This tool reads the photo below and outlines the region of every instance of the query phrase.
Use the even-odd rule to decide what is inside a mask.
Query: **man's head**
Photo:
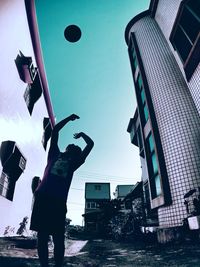
[[[70,144],[66,147],[65,152],[65,154],[68,156],[74,158],[72,159],[78,158],[81,154],[82,151],[80,147],[76,145],[72,144]]]

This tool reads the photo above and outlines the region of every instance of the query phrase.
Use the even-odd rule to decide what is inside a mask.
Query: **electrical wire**
[[[98,177],[107,177],[111,179],[122,178],[119,180],[131,180],[134,178],[132,177],[127,177],[112,175],[108,174],[104,174],[95,172],[85,171],[80,171],[78,175],[88,176],[89,178],[89,176]]]

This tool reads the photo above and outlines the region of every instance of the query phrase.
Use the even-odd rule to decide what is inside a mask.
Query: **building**
[[[0,89],[1,94],[0,115],[0,123],[1,127],[0,136],[0,212],[1,216],[0,225],[0,235],[1,237],[7,228],[7,234],[16,234],[19,224],[26,216],[30,219],[32,200],[32,191],[31,186],[33,177],[37,176],[42,177],[46,160],[46,150],[48,138],[50,137],[52,127],[54,124],[54,118],[48,91],[46,79],[43,67],[41,54],[36,36],[37,32],[36,24],[31,23],[31,17],[27,18],[28,7],[24,1],[18,0],[9,1],[3,0],[0,4],[1,54],[1,59],[0,70],[1,74]],[[35,33],[32,29],[35,28]]]
[[[117,185],[114,193],[113,193],[116,199],[120,201],[121,201],[121,209],[124,210],[126,209],[125,204],[125,202],[123,202],[124,199],[129,192],[133,189],[134,185]]]
[[[135,16],[128,24],[125,31],[125,37],[128,48],[137,102],[137,108],[133,118],[129,121],[128,131],[131,137],[131,142],[139,147],[142,166],[144,176],[143,181],[145,196],[150,201],[150,209],[158,213],[159,233],[168,229],[170,231],[183,225],[183,220],[188,216],[184,200],[184,196],[188,191],[200,186],[200,152],[199,148],[200,138],[200,86],[200,15],[200,2],[195,0],[151,0],[149,9]]]
[[[99,232],[101,227],[102,211],[101,209],[102,205],[106,205],[106,203],[109,203],[111,199],[110,192],[110,183],[85,183],[85,212],[83,216],[84,217],[85,225],[85,229],[88,231],[95,232]]]
[[[120,200],[122,201],[127,194],[133,189],[134,185],[117,185],[114,193],[115,198]]]
[[[144,218],[143,219],[144,208],[143,190],[143,184],[141,180],[141,182],[137,182],[130,192],[124,197],[123,201],[125,204],[126,209],[130,209],[130,211],[133,215],[137,216],[139,213],[143,220]]]

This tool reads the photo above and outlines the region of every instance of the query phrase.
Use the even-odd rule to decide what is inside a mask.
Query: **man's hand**
[[[86,147],[83,149],[82,154],[82,158],[84,161],[92,149],[94,145],[94,143],[92,139],[87,135],[83,132],[78,132],[80,133],[75,133],[74,136],[75,139],[77,139],[81,137],[86,143]]]
[[[69,119],[69,120],[73,121],[80,118],[78,115],[74,114],[73,114],[68,117]]]
[[[82,137],[83,133],[81,131],[80,133],[76,133],[74,134],[74,138],[77,139],[81,137]]]

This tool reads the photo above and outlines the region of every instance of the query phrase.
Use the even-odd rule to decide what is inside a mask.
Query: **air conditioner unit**
[[[32,59],[33,58],[24,56],[22,52],[20,50],[20,52],[17,56],[15,60],[16,66],[21,80],[26,83],[30,84],[33,83],[34,80],[37,72],[37,68],[33,66]]]
[[[19,149],[16,144],[16,142],[8,140],[9,141],[6,141],[2,142],[0,150],[0,157],[3,168],[3,172],[7,174],[10,178],[15,180],[16,182],[20,176],[25,169],[26,165],[26,160],[25,158]]]

